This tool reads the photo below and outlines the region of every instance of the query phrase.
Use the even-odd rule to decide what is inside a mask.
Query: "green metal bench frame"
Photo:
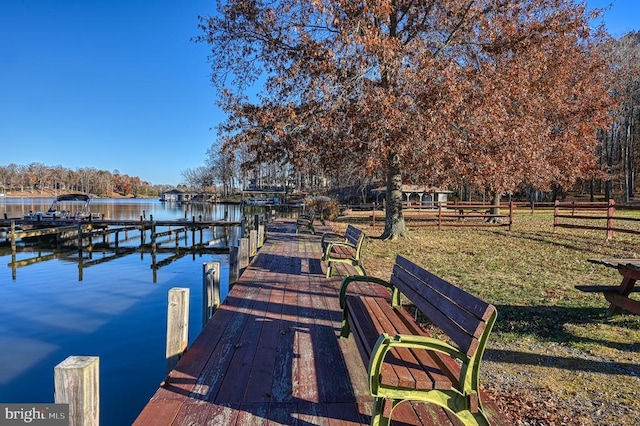
[[[429,320],[449,336],[454,345],[429,336],[424,332],[417,334],[400,334],[392,335],[382,332],[369,354],[365,353],[369,345],[358,341],[365,364],[368,356],[368,371],[370,392],[375,397],[374,408],[371,421],[371,425],[387,425],[396,406],[405,401],[422,401],[436,404],[450,411],[466,425],[489,425],[481,404],[478,382],[481,359],[497,314],[495,307],[458,288],[398,255],[390,282],[375,277],[357,276],[345,277],[339,294],[343,317],[341,337],[348,338],[352,327],[361,326],[357,321],[351,325],[349,318],[349,298],[372,298],[371,296],[347,295],[349,284],[363,282],[379,284],[391,291],[391,308],[395,314],[388,321],[414,321],[412,316],[401,306],[401,293]],[[415,351],[428,350],[443,370],[439,372],[452,377],[450,389],[389,386],[380,380],[384,368],[391,368],[384,361],[392,350],[397,361],[399,354],[407,354],[407,350]],[[383,412],[386,398],[392,401],[390,417],[384,417]],[[412,357],[406,364],[415,369],[415,363]],[[420,326],[414,322],[410,329],[421,330]],[[374,297],[376,302],[381,304],[381,296]],[[378,318],[380,324],[386,323]]]

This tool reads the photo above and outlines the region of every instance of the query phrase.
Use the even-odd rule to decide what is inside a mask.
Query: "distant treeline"
[[[142,181],[139,177],[122,174],[117,170],[111,172],[90,167],[71,170],[60,165],[50,166],[40,163],[33,163],[26,165],[20,165],[14,163],[7,165],[0,165],[0,191],[9,193],[13,191],[29,191],[35,194],[50,191],[81,192],[107,197],[116,194],[123,196],[155,196],[173,187],[168,185],[153,185],[148,182]]]

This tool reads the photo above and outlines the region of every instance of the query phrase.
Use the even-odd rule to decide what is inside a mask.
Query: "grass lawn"
[[[588,262],[588,258],[609,257],[640,257],[640,235],[618,233],[607,242],[605,231],[562,229],[553,232],[553,214],[549,211],[530,212],[524,209],[516,213],[512,232],[504,228],[468,227],[450,228],[420,227],[410,228],[410,237],[393,241],[382,241],[374,238],[382,233],[383,223],[378,222],[375,231],[366,218],[353,215],[345,216],[332,224],[338,232],[343,232],[347,223],[353,223],[372,237],[366,241],[363,251],[364,266],[368,274],[388,279],[396,255],[401,254],[473,294],[495,305],[499,314],[481,369],[481,383],[486,390],[519,425],[640,425],[640,316],[625,314],[606,317],[608,304],[601,293],[586,294],[574,289],[575,284],[620,284],[621,277],[615,270]],[[629,217],[634,213],[623,211],[615,215]]]

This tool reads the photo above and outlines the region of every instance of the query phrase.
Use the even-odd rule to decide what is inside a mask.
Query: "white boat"
[[[66,194],[56,197],[49,209],[45,212],[30,212],[23,217],[28,220],[36,220],[73,219],[79,220],[90,219],[100,219],[100,213],[90,213],[89,203],[91,198],[85,194]],[[71,202],[77,201],[83,203],[81,208],[76,213],[65,210],[59,210],[59,203],[64,201]]]

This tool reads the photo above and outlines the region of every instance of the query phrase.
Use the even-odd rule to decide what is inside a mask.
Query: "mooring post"
[[[77,237],[78,235],[78,254],[80,258],[82,257],[83,241],[82,230],[82,226],[80,222],[78,222]]]
[[[220,262],[208,262],[203,264],[203,327],[205,326],[221,303],[220,288]]]
[[[257,231],[252,229],[249,233],[249,255],[250,257],[254,257],[257,253],[257,244],[258,238]]]
[[[151,247],[152,255],[156,254],[157,247],[156,238],[156,226],[155,222],[151,221]]]
[[[238,252],[239,264],[239,268],[240,272],[244,270],[249,264],[249,242],[248,238],[241,238],[239,241]]]
[[[69,426],[99,426],[99,358],[94,356],[70,356],[54,368],[54,397],[55,403],[69,404]]]
[[[189,288],[172,288],[168,294],[167,332],[166,353],[166,368],[167,372],[171,371],[175,366],[186,350],[188,345],[188,330],[189,308]]]
[[[257,244],[258,248],[260,248],[264,245],[265,237],[266,237],[265,232],[265,226],[264,224],[260,224],[258,228],[258,240]]]
[[[239,248],[234,246],[229,247],[230,252],[229,253],[229,289],[236,283],[239,276]]]
[[[240,231],[240,238],[243,238],[245,235],[246,221],[247,223],[246,216],[243,216],[241,220]]]
[[[16,238],[17,240],[16,236],[15,221],[12,220],[11,223],[11,238],[10,236],[11,242],[11,249],[12,253],[15,253],[17,249]]]

